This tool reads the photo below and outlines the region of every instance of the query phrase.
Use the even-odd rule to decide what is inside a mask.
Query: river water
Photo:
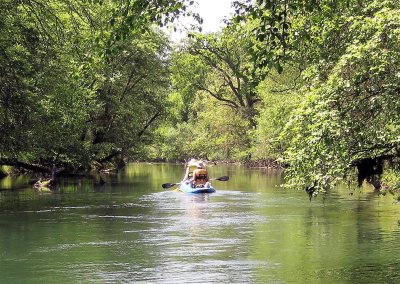
[[[17,188],[22,181],[9,179],[0,182],[0,241],[0,283],[400,283],[400,205],[392,195],[381,196],[369,190],[339,188],[310,201],[304,191],[286,190],[279,187],[280,175],[260,170],[251,170],[238,166],[209,166],[211,177],[230,175],[230,180],[226,182],[215,181],[216,194],[190,195],[162,188],[161,183],[178,182],[183,176],[183,165],[132,163],[123,171],[103,176],[107,183],[101,186],[98,179],[63,180],[54,192],[36,191],[31,188]]]

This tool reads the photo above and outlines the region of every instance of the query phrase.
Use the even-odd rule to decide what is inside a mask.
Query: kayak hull
[[[193,188],[189,185],[191,184],[181,183],[178,188],[178,190],[187,193],[199,194],[202,193],[213,193],[216,191],[211,185],[208,187],[201,187]]]

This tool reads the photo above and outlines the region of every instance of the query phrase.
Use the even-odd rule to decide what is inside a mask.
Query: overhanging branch
[[[13,159],[1,158],[0,159],[0,165],[4,165],[9,166],[20,168],[24,168],[24,169],[36,172],[47,173],[51,173],[52,170],[50,169],[39,165],[31,164]]]

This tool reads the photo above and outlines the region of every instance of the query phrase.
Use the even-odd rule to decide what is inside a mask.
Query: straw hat
[[[198,165],[198,161],[197,160],[192,158],[187,164],[189,166],[197,166]]]

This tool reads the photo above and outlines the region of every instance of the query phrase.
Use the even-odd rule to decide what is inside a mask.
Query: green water
[[[178,182],[183,176],[182,165],[130,164],[125,171],[104,176],[108,183],[102,187],[96,179],[66,180],[61,182],[55,192],[39,192],[29,188],[8,189],[0,191],[0,283],[400,283],[400,206],[391,195],[381,196],[369,190],[335,190],[324,197],[320,196],[311,202],[303,191],[287,191],[275,186],[281,182],[278,175],[259,170],[247,170],[241,167],[217,165],[209,168],[212,177],[228,175],[232,178],[227,182],[213,182],[218,192],[207,195],[189,195],[161,188],[161,183]],[[1,188],[16,188],[19,181],[8,179],[0,183]]]

